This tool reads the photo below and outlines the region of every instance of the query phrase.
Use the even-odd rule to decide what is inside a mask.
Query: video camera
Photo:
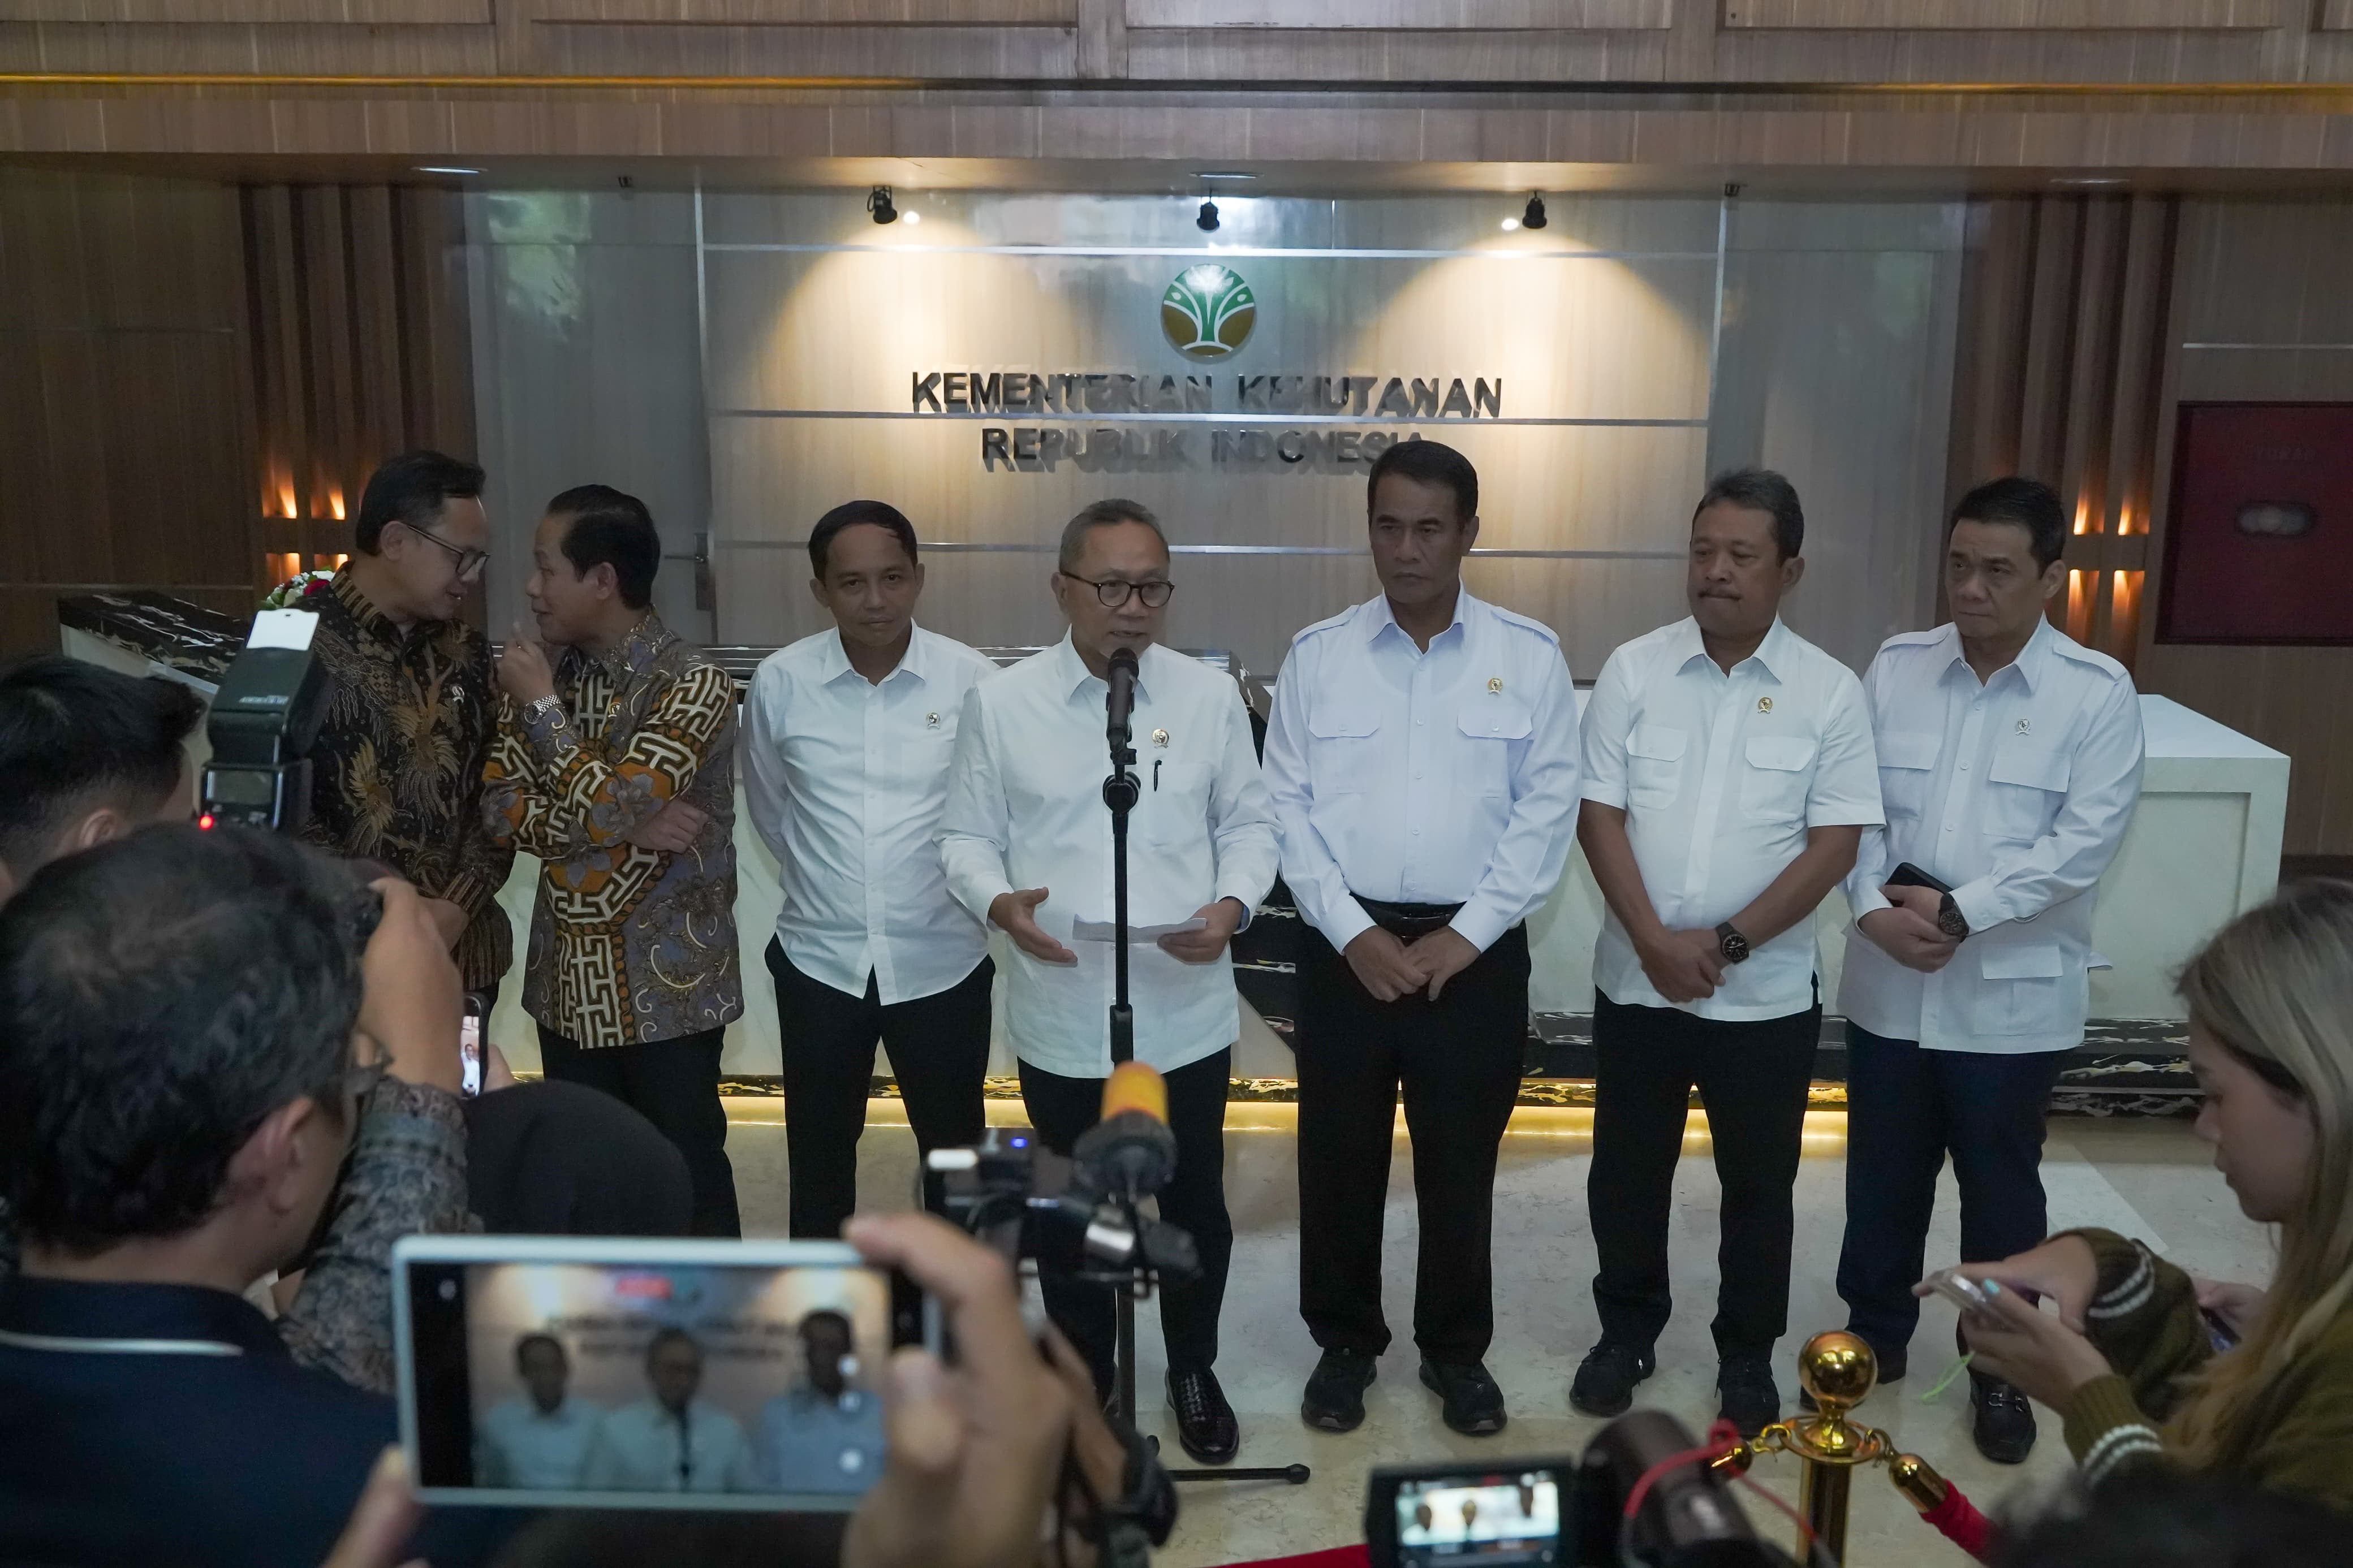
[[[1596,1436],[1580,1458],[1536,1458],[1468,1467],[1459,1461],[1377,1468],[1368,1481],[1364,1523],[1372,1568],[1437,1568],[1460,1562],[1500,1568],[1791,1568],[1788,1554],[1757,1536],[1727,1480],[1694,1454],[1699,1444],[1673,1417],[1658,1411],[1637,1411],[1613,1422]]]
[[[1027,1257],[1045,1271],[1113,1287],[1140,1300],[1157,1283],[1182,1283],[1198,1272],[1198,1248],[1185,1230],[1143,1215],[1141,1202],[1164,1187],[1175,1170],[1175,1142],[1166,1120],[1166,1087],[1156,1071],[1132,1061],[1115,1068],[1105,1084],[1102,1119],[1078,1141],[1070,1158],[1053,1153],[1029,1128],[990,1128],[972,1148],[934,1150],[928,1156],[924,1179],[926,1203],[1015,1262]]]
[[[313,770],[309,754],[325,716],[330,684],[325,670],[310,649],[319,617],[303,610],[266,610],[258,615],[245,647],[226,670],[211,706],[206,732],[212,753],[200,783],[200,826],[227,822],[290,833],[298,831],[310,818]]]

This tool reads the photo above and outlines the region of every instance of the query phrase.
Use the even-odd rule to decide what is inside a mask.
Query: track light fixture
[[[1219,210],[1213,199],[1204,201],[1199,207],[1196,226],[1204,232],[1216,232],[1220,225]]]
[[[1548,220],[1541,193],[1531,194],[1521,220],[1522,226],[1529,230],[1540,230],[1546,227]]]
[[[878,184],[871,192],[865,205],[876,225],[888,225],[895,222],[899,216],[893,202],[891,187]]]

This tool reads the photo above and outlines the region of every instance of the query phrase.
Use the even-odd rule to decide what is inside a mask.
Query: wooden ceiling
[[[2323,173],[2353,167],[2353,0],[0,0],[0,153],[375,158],[390,169],[445,159],[694,159],[754,169],[866,159],[1139,166],[1220,161],[1387,172],[1409,165],[1581,165],[1653,170],[2227,170]]]

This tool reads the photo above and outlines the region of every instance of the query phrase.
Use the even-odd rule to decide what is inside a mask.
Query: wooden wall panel
[[[2331,31],[2353,30],[2353,0],[2324,0],[2317,25],[2321,30]]]
[[[493,19],[491,0],[0,0],[0,22],[42,22],[77,24],[322,24],[386,26],[459,23],[488,26]]]
[[[1724,0],[1724,24],[1728,27],[1847,29],[2056,29],[2141,30],[2271,28],[2288,25],[2295,0]]]
[[[1672,25],[1675,0],[1124,0],[1127,26],[1133,28],[1268,27],[1309,29],[1405,28],[1430,30],[1486,29],[1565,30],[1664,28]]]
[[[2215,200],[2189,200],[2183,205],[2169,362],[2162,407],[2155,540],[2138,673],[2146,689],[2169,695],[2292,756],[2285,853],[2353,855],[2353,726],[2347,718],[2353,684],[2353,648],[2165,644],[2154,637],[2176,412],[2179,402],[2211,400],[2353,400],[2353,296],[2342,286],[2343,257],[2353,252],[2353,201]]]
[[[934,24],[1075,26],[1080,0],[521,0],[529,16],[543,22],[604,22],[683,25],[743,24],[776,26],[838,25],[902,26]]]
[[[0,173],[0,652],[56,646],[55,599],[95,587],[152,585],[250,605],[255,590],[253,445],[244,350],[237,195],[221,186],[156,180],[12,171]]]

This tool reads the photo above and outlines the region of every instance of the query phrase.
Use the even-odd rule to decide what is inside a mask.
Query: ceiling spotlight
[[[475,176],[480,174],[482,171],[477,168],[448,165],[421,165],[416,167],[416,172],[432,174],[454,176]]]
[[[888,225],[896,221],[899,216],[893,202],[891,188],[886,185],[876,185],[871,192],[865,205],[876,225]]]
[[[1523,227],[1531,230],[1540,230],[1546,227],[1548,220],[1541,193],[1531,195],[1520,222]]]
[[[1196,226],[1206,233],[1218,231],[1220,223],[1219,210],[1214,200],[1205,200],[1199,207]]]
[[[1516,216],[1506,216],[1501,220],[1500,228],[1504,232],[1508,233],[1516,231],[1522,227],[1522,223],[1520,218]]]
[[[913,208],[902,214],[903,221],[910,226],[919,225],[922,221],[922,216],[920,212]]]

